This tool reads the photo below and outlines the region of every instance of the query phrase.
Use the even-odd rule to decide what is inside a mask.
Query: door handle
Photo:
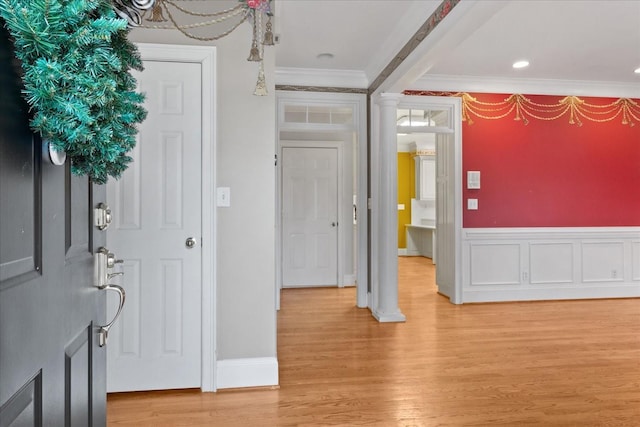
[[[117,285],[107,284],[99,287],[100,290],[113,291],[117,292],[119,295],[119,305],[117,311],[115,315],[111,321],[105,325],[98,327],[99,345],[100,347],[104,347],[107,343],[108,335],[109,330],[118,318],[123,308],[125,301],[125,292],[123,288]]]
[[[336,227],[338,224],[338,222],[332,222],[331,225],[332,227]]]
[[[195,247],[197,243],[196,239],[192,237],[188,237],[185,242],[185,246],[189,249],[191,249]]]

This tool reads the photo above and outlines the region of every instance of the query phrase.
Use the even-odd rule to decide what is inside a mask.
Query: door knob
[[[195,238],[191,237],[189,237],[188,239],[187,237],[185,244],[188,249],[191,249],[196,246],[197,242]]]
[[[333,227],[335,227],[339,224],[336,222],[332,222],[331,225]]]

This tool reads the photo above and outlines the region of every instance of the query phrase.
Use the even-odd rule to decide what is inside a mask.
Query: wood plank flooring
[[[281,310],[278,316],[278,357],[280,369],[280,388],[269,390],[225,391],[204,394],[194,390],[110,395],[108,399],[108,425],[113,426],[363,426],[640,426],[640,299],[453,305],[435,291],[434,269],[429,259],[418,257],[400,258],[400,306],[407,319],[406,323],[380,324],[373,319],[368,310],[355,308],[355,288],[286,289],[282,293]]]

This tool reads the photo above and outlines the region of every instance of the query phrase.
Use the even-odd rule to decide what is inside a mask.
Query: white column
[[[401,322],[407,320],[398,307],[398,277],[397,196],[397,134],[396,130],[397,108],[398,102],[402,98],[402,94],[382,94],[377,101],[379,108],[379,126],[378,153],[379,167],[377,177],[378,189],[376,206],[378,210],[377,232],[377,258],[371,261],[373,266],[377,266],[378,276],[377,290],[372,309],[373,316],[380,322]]]
[[[370,131],[370,162],[368,166],[370,171],[370,201],[368,209],[370,210],[370,238],[368,243],[370,252],[369,267],[370,272],[368,289],[369,291],[367,304],[372,313],[377,306],[378,284],[378,273],[377,260],[379,259],[378,252],[378,242],[379,238],[378,227],[378,219],[379,211],[378,207],[379,189],[379,179],[378,175],[379,169],[379,125],[380,121],[379,106],[372,99],[370,107],[371,119],[369,133]]]

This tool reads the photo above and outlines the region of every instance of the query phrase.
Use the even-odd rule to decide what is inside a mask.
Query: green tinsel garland
[[[77,175],[88,175],[95,183],[104,184],[110,176],[118,178],[132,159],[126,154],[136,145],[136,125],[145,119],[147,113],[142,106],[145,97],[136,91],[136,80],[129,74],[131,69],[142,70],[142,62],[135,46],[127,40],[127,22],[117,17],[109,0],[0,0],[0,15],[14,40],[17,58],[21,61],[23,70],[24,96],[32,110],[31,126],[58,151],[65,151],[70,159],[72,172]]]

